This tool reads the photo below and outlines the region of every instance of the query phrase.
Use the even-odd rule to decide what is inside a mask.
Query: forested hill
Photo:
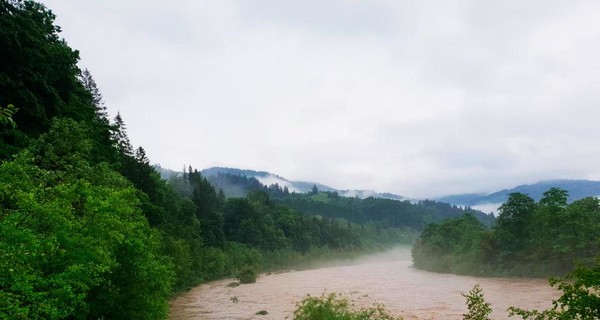
[[[315,185],[320,191],[335,192],[343,196],[365,198],[371,197],[389,199],[395,199],[399,200],[405,198],[399,195],[383,192],[376,192],[372,190],[363,190],[359,189],[347,190],[337,189],[317,182],[301,181],[293,181],[269,172],[244,169],[217,167],[213,167],[200,171],[203,175],[211,179],[221,174],[245,177],[257,179],[261,184],[269,186],[272,185],[278,185],[282,188],[286,188],[291,192],[303,193],[310,192]],[[222,187],[227,195],[228,190],[226,185]],[[165,170],[166,175],[174,172]]]
[[[219,171],[216,175],[208,175],[206,179],[217,189],[223,190],[227,196],[236,197],[244,196],[252,190],[262,190],[267,192],[275,203],[281,204],[309,215],[316,215],[329,218],[340,218],[357,224],[370,223],[377,223],[384,225],[398,227],[408,227],[419,230],[429,223],[442,221],[447,218],[460,216],[466,213],[471,213],[487,226],[491,225],[494,220],[493,215],[484,213],[480,211],[440,202],[428,200],[414,202],[370,197],[365,199],[341,196],[337,191],[321,191],[315,184],[310,192],[303,193],[293,192],[286,186],[282,186],[278,184],[264,185],[256,178],[243,175],[233,174]]]
[[[495,203],[500,204],[506,201],[511,193],[520,193],[525,194],[537,201],[542,200],[544,192],[552,188],[559,188],[568,192],[568,202],[572,202],[578,200],[588,197],[593,197],[600,196],[600,181],[582,180],[566,180],[553,180],[543,181],[532,184],[526,184],[517,186],[509,189],[505,189],[488,194],[464,194],[452,195],[439,198],[437,200],[459,205],[466,205],[473,206],[481,204],[486,204]]]

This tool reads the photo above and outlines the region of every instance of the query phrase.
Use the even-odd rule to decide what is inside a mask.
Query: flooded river
[[[292,314],[296,303],[308,294],[319,296],[325,292],[334,292],[343,293],[359,306],[370,306],[375,302],[384,304],[388,310],[407,319],[462,319],[462,314],[466,312],[465,300],[460,293],[467,293],[476,283],[481,285],[487,301],[491,303],[494,311],[492,319],[508,319],[506,309],[510,306],[541,309],[551,306],[551,300],[559,297],[559,292],[549,286],[547,281],[542,279],[525,279],[481,278],[434,273],[413,269],[409,248],[403,248],[386,253],[363,258],[348,265],[332,266],[310,270],[261,275],[256,284],[245,284],[231,288],[226,286],[234,279],[226,279],[205,284],[195,288],[179,296],[171,302],[171,311],[170,320],[213,319],[292,319]],[[258,310],[268,310],[268,315],[254,315]]]

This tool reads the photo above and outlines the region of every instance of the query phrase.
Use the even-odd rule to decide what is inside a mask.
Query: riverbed
[[[480,284],[487,301],[492,304],[492,319],[509,319],[506,310],[510,305],[530,309],[544,309],[550,307],[552,300],[558,298],[560,292],[550,287],[545,279],[500,278],[480,278],[428,272],[413,268],[409,248],[399,248],[392,251],[362,258],[357,260],[338,262],[338,265],[309,270],[295,271],[261,275],[255,284],[242,284],[237,287],[227,287],[235,279],[226,279],[203,284],[179,296],[171,301],[171,309],[170,320],[223,319],[292,319],[296,303],[308,294],[315,296],[332,292],[342,293],[355,302],[357,306],[371,306],[375,303],[383,303],[391,313],[409,319],[462,319],[462,314],[466,312],[465,300],[461,293],[467,293],[476,284]],[[266,310],[268,315],[255,315],[259,310]]]

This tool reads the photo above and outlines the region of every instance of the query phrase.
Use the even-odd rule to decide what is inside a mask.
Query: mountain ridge
[[[436,200],[453,204],[472,206],[487,204],[502,203],[508,199],[509,194],[517,192],[526,194],[538,201],[542,198],[544,192],[553,187],[557,187],[565,190],[569,192],[568,202],[570,202],[587,197],[600,195],[600,181],[581,179],[549,179],[530,184],[524,184],[518,185],[512,188],[507,188],[487,194],[483,193],[469,193],[452,195],[436,198]]]
[[[258,179],[257,180],[262,184],[266,186],[277,184],[282,187],[286,187],[291,191],[301,193],[306,193],[311,191],[314,185],[319,191],[334,192],[338,192],[339,195],[349,197],[357,197],[363,199],[370,197],[397,200],[408,200],[404,196],[386,192],[377,192],[373,190],[351,189],[337,189],[317,182],[289,180],[279,175],[266,171],[216,166],[200,170],[201,174],[206,177],[216,176],[220,173]],[[164,168],[158,164],[154,166],[163,179],[168,179],[172,176],[182,172]]]
[[[431,199],[438,201],[461,206],[474,206],[497,205],[496,208],[508,199],[508,194],[516,192],[527,194],[538,202],[542,197],[544,192],[553,187],[558,187],[567,190],[569,194],[568,202],[570,202],[591,196],[600,196],[600,181],[581,179],[550,179],[528,184],[521,184],[511,188],[506,188],[489,193],[469,193],[448,195]],[[363,190],[359,189],[349,190],[337,189],[317,182],[289,180],[279,175],[266,171],[225,167],[211,167],[200,171],[205,176],[215,176],[220,173],[256,178],[262,184],[267,186],[277,184],[282,187],[286,187],[292,192],[306,193],[311,191],[314,185],[321,191],[336,192],[345,197],[357,197],[363,199],[370,197],[398,200],[411,200],[403,196],[387,192],[378,192],[371,190]],[[182,172],[163,168],[159,165],[154,166],[164,179]]]
[[[276,183],[282,187],[288,187],[288,190],[303,193],[310,192],[315,185],[319,191],[338,192],[341,196],[352,197],[357,197],[363,199],[370,197],[398,200],[406,200],[406,198],[402,196],[386,192],[377,192],[372,190],[352,189],[337,189],[317,182],[289,180],[276,174],[265,171],[259,171],[247,169],[243,169],[223,167],[213,167],[204,169],[200,172],[205,176],[213,176],[222,173],[251,177],[255,178],[264,185],[268,186]]]

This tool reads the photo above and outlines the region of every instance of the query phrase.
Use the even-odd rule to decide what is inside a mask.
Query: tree
[[[26,146],[29,138],[34,138],[48,130],[52,118],[59,116],[72,118],[78,121],[93,121],[96,113],[89,103],[88,94],[77,78],[79,71],[77,64],[79,57],[78,52],[68,47],[65,41],[59,38],[60,28],[54,24],[55,15],[42,4],[32,1],[6,1],[0,1],[0,80],[0,105],[15,104],[20,110],[13,118],[18,130],[0,127],[0,159],[6,159]]]
[[[542,206],[554,207],[555,208],[566,207],[567,203],[568,195],[568,191],[560,188],[552,187],[547,191],[543,193],[543,198],[538,203]]]
[[[130,142],[129,138],[127,134],[126,126],[119,112],[114,119],[114,125],[115,129],[113,139],[117,144],[117,148],[121,153],[121,154],[125,156],[132,157],[133,155],[133,148]]]
[[[43,135],[29,148],[19,153],[14,160],[0,164],[0,288],[0,319],[118,318],[122,319],[145,318],[165,318],[167,313],[167,300],[172,284],[172,266],[160,252],[160,235],[150,228],[140,209],[136,191],[127,180],[104,164],[89,164],[91,143],[84,126],[73,121],[64,119],[54,121],[49,133]]]
[[[413,247],[412,252],[413,259],[415,266],[426,270],[447,272],[464,273],[480,272],[482,263],[481,258],[481,244],[486,230],[484,225],[480,222],[471,214],[465,214],[459,217],[448,219],[439,224],[429,224],[423,231]]]
[[[311,190],[311,195],[315,195],[319,193],[319,189],[317,188],[316,184],[314,184]]]
[[[468,294],[462,294],[466,299],[466,303],[468,311],[468,314],[463,314],[463,320],[490,320],[489,315],[492,311],[491,306],[488,302],[485,301],[481,287],[477,284]]]
[[[147,166],[150,166],[150,162],[143,147],[142,148],[141,146],[137,148],[135,154],[135,159],[139,164]]]
[[[536,202],[530,197],[521,193],[511,193],[507,201],[499,207],[499,213],[494,230],[494,237],[499,244],[502,251],[506,253],[506,257],[502,257],[501,259],[511,260],[515,258],[515,254],[526,246],[530,240],[531,226],[531,222],[533,214],[536,208]]]
[[[209,246],[222,247],[225,242],[225,237],[223,229],[224,223],[224,219],[221,213],[217,211],[219,204],[218,196],[214,188],[210,185],[209,181],[198,172],[190,167],[188,174],[189,183],[192,189],[191,199],[196,206],[196,214],[201,225],[203,239],[205,244]]]
[[[537,209],[534,213],[532,223],[533,239],[535,250],[535,258],[538,262],[542,262],[551,265],[556,270],[562,273],[568,272],[572,265],[572,261],[567,261],[561,258],[566,248],[560,243],[560,235],[563,231],[563,227],[565,224],[565,212],[567,207],[568,191],[557,188],[552,188],[543,193],[543,197],[539,202]]]
[[[102,95],[91,73],[88,69],[84,69],[80,74],[78,78],[83,86],[89,93],[91,97],[91,104],[94,108],[97,117],[101,119],[108,119],[107,109],[104,103]]]

